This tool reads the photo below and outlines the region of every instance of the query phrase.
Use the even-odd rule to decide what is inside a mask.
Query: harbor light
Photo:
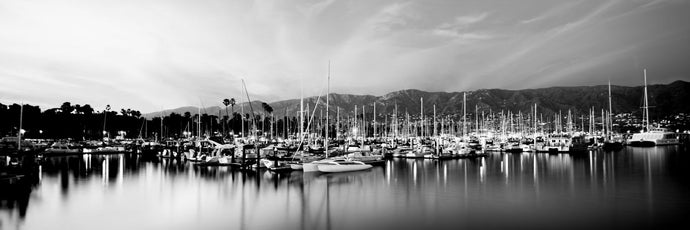
[[[26,131],[25,129],[21,129],[20,132],[22,135],[27,132]]]

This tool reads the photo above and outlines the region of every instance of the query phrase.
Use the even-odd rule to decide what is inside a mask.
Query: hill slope
[[[476,109],[481,112],[495,111],[531,112],[536,102],[539,113],[550,114],[554,112],[571,110],[577,114],[587,114],[589,109],[593,107],[599,114],[601,110],[608,108],[608,85],[598,86],[558,87],[518,90],[485,89],[463,92],[429,92],[413,89],[409,89],[392,92],[382,96],[341,94],[331,93],[329,97],[331,116],[335,116],[336,112],[340,111],[341,116],[353,115],[356,105],[359,115],[364,104],[367,115],[372,113],[375,102],[377,114],[392,113],[397,104],[399,114],[408,112],[412,115],[418,115],[421,107],[420,98],[423,98],[425,114],[432,114],[434,104],[438,114],[462,114],[463,104],[463,94],[466,93],[468,114],[473,114]],[[690,97],[690,82],[677,81],[667,85],[648,85],[649,104],[654,107],[649,110],[653,117],[660,117],[677,113],[690,113],[690,105],[687,101]],[[639,113],[643,99],[643,87],[611,86],[614,113],[630,112]],[[269,103],[274,110],[275,116],[296,116],[300,106],[300,99],[292,99]],[[325,114],[325,96],[320,98],[321,103],[315,112],[314,109],[318,97],[305,98],[304,104],[318,117],[322,110]],[[193,115],[198,112],[198,107],[182,107],[176,109],[161,111],[166,115],[171,112],[180,113],[189,112]],[[202,109],[202,113],[217,114],[220,110],[224,116],[223,106],[213,106]],[[260,101],[251,103],[256,113],[263,113]],[[143,115],[147,117],[160,116],[161,112],[156,112]],[[234,106],[237,113],[242,105],[238,104]],[[245,113],[249,113],[249,107],[245,103]]]

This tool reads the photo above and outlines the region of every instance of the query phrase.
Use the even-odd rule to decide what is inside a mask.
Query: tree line
[[[16,136],[20,131],[20,116],[21,118],[21,127],[24,131],[23,138],[38,139],[56,139],[93,140],[100,139],[104,137],[114,138],[118,136],[126,138],[144,138],[148,139],[177,138],[188,136],[213,136],[248,135],[252,134],[270,137],[286,137],[290,134],[295,134],[299,130],[297,117],[273,117],[273,108],[266,103],[262,104],[263,113],[257,113],[253,119],[250,113],[231,112],[227,111],[227,106],[234,106],[235,99],[224,99],[222,103],[226,106],[226,114],[221,116],[206,114],[192,114],[188,111],[183,114],[174,113],[149,119],[144,118],[140,111],[129,109],[111,110],[110,106],[97,110],[88,104],[81,105],[64,102],[60,107],[43,110],[38,106],[26,104],[22,105],[16,104],[7,105],[0,103],[0,136]]]

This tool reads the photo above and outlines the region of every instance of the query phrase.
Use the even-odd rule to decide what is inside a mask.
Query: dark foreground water
[[[688,228],[690,204],[689,151],[682,147],[628,148],[616,152],[596,151],[576,156],[540,154],[493,154],[483,159],[438,161],[397,159],[367,171],[353,173],[313,175],[300,172],[277,174],[265,171],[240,172],[224,168],[198,168],[186,163],[163,160],[157,162],[145,161],[133,155],[91,155],[50,158],[42,165],[36,184],[11,198],[3,197],[0,206],[0,229],[416,229],[432,227],[454,229],[535,228],[539,229],[630,228]]]

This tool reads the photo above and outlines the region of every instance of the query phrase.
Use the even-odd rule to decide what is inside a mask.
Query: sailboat
[[[327,173],[344,172],[358,171],[368,169],[373,166],[362,162],[348,159],[336,159],[338,160],[329,159],[318,161],[319,162],[314,162],[309,166],[315,166],[319,172]],[[328,73],[327,85],[326,102],[326,127],[325,142],[324,146],[328,147],[329,134],[328,130],[329,124],[328,114],[329,108],[330,81],[330,62],[329,60]],[[305,173],[308,167],[305,164]],[[326,157],[328,158],[328,151],[326,151]]]
[[[622,137],[615,135],[612,131],[613,124],[612,116],[612,112],[611,89],[611,85],[609,80],[608,89],[608,95],[609,109],[607,118],[608,122],[605,122],[608,124],[607,133],[607,137],[603,144],[603,149],[606,150],[618,150],[622,148],[623,146],[623,142]]]
[[[649,120],[649,111],[646,74],[646,68],[644,71],[644,96],[643,117],[644,125],[646,129],[644,132],[633,134],[632,138],[628,139],[628,144],[632,146],[645,147],[649,147],[659,145],[676,145],[680,144],[680,134],[672,132],[665,128],[659,127],[650,129]]]
[[[373,167],[372,165],[366,164],[360,161],[356,161],[343,159],[336,160],[328,160],[319,162],[317,166],[319,171],[325,173],[348,172],[365,170]]]

